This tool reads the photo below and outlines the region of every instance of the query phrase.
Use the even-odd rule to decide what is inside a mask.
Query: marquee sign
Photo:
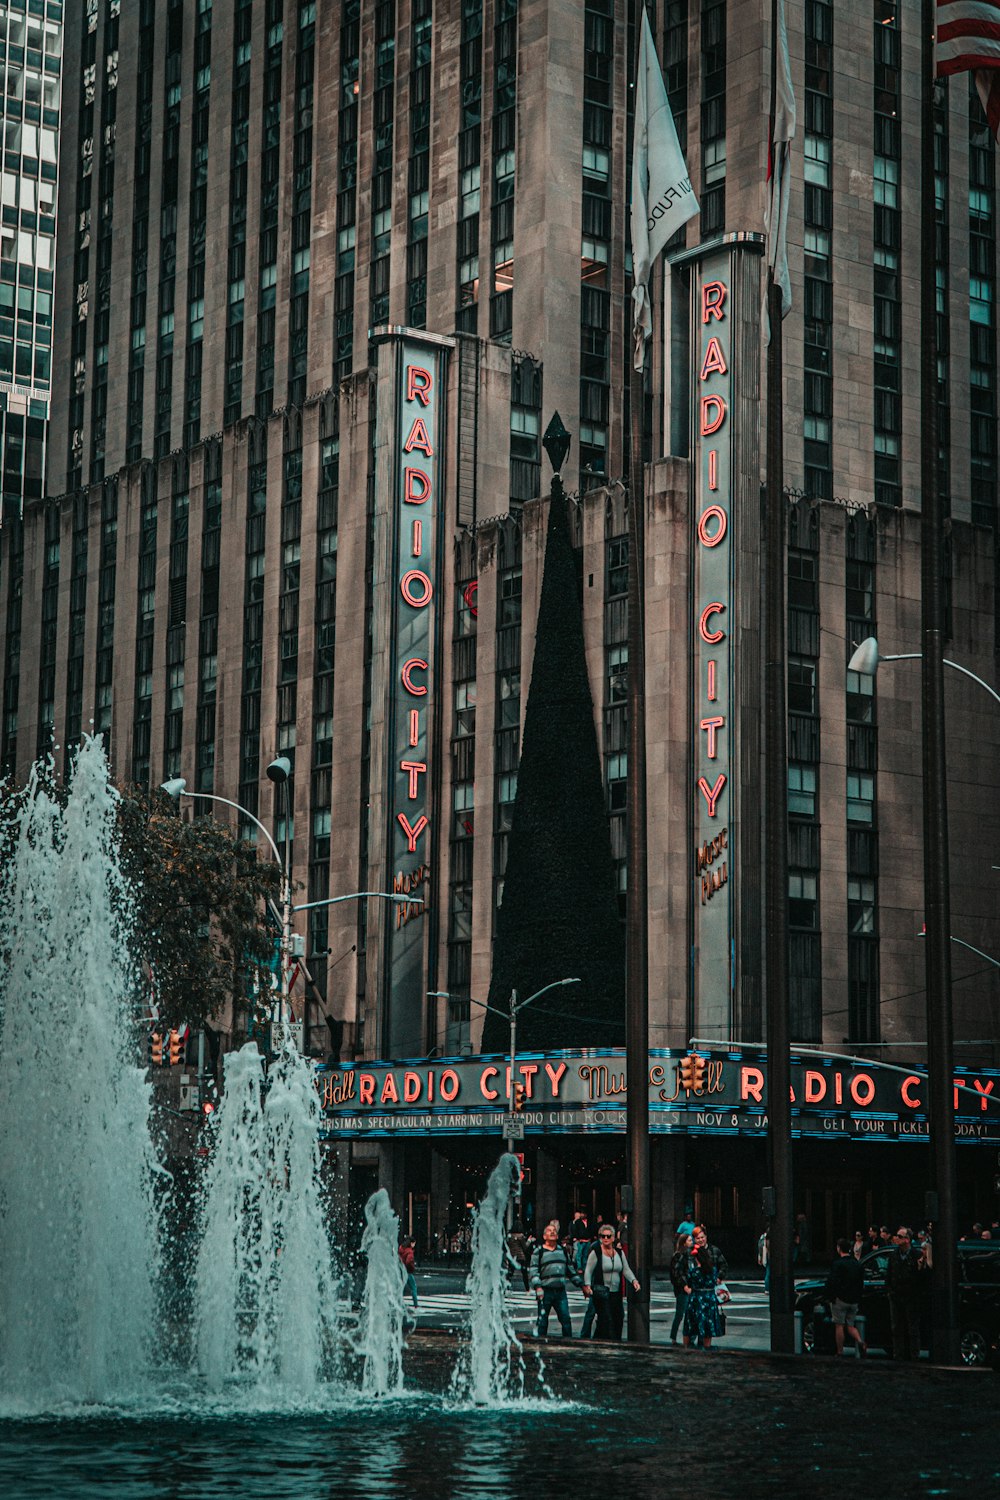
[[[414,899],[393,905],[387,933],[388,1047],[408,1051],[420,1034],[424,987],[424,908],[432,856],[432,726],[436,701],[435,660],[442,505],[441,456],[446,351],[439,345],[403,338],[396,359],[396,450],[390,465],[393,487],[391,518],[393,599],[390,708],[388,728],[391,756],[386,768],[388,813],[387,858],[392,890]]]
[[[508,1058],[498,1055],[427,1061],[360,1063],[350,1067],[317,1070],[316,1081],[324,1116],[323,1132],[327,1137],[500,1134],[510,1092]],[[860,1067],[825,1058],[792,1058],[792,1136],[838,1140],[919,1141],[928,1137],[926,1080],[917,1074],[895,1072],[881,1066]],[[646,1083],[651,1132],[663,1134],[762,1136],[767,1130],[767,1072],[762,1055],[734,1050],[700,1053],[695,1074],[686,1082],[685,1053],[652,1048],[649,1053]],[[516,1081],[525,1084],[526,1107],[518,1116],[527,1134],[624,1133],[627,1074],[624,1050],[597,1050],[581,1053],[523,1054],[515,1063]],[[956,1140],[961,1143],[1000,1142],[1000,1068],[962,1068],[955,1070]]]
[[[702,259],[694,279],[694,334],[691,351],[694,390],[693,421],[691,569],[692,711],[691,726],[692,788],[690,875],[693,919],[693,1010],[699,1030],[727,1034],[731,1029],[734,979],[733,928],[733,879],[736,866],[732,782],[735,761],[733,697],[733,645],[738,623],[735,616],[733,482],[733,295],[730,254],[719,251]]]

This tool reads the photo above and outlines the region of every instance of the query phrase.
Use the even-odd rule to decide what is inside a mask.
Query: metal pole
[[[766,363],[766,462],[763,587],[765,686],[764,743],[765,781],[765,960],[768,1091],[768,1157],[771,1192],[769,1297],[771,1349],[777,1352],[794,1352],[794,1286],[792,1268],[792,1240],[794,1229],[790,1094],[788,951],[785,587],[785,509],[783,487],[783,348],[781,291],[769,271],[767,302],[770,335]],[[779,41],[777,0],[771,0],[772,79],[770,140],[774,135]]]
[[[509,1000],[510,1012],[510,1045],[509,1068],[508,1109],[508,1132],[511,1128],[514,1109],[515,1089],[516,1041],[517,1017],[518,1007],[516,989],[512,989]],[[511,1232],[513,1224],[513,1191],[508,1198],[505,1218],[507,1235]],[[507,1133],[506,1150],[509,1155],[514,1153],[514,1137]]]
[[[778,1352],[794,1352],[792,1241],[794,1229],[790,1089],[787,905],[787,781],[786,756],[785,619],[781,292],[770,277],[768,288],[770,335],[767,358],[767,453],[764,530],[765,709],[764,722],[765,783],[765,956],[768,1088],[768,1161],[773,1200],[771,1205],[769,1294],[771,1348]]]
[[[631,472],[629,496],[628,665],[627,901],[626,912],[626,1062],[629,1084],[626,1097],[628,1171],[632,1192],[632,1206],[629,1216],[629,1243],[640,1291],[628,1290],[628,1342],[650,1342],[650,1285],[652,1277],[651,1189],[648,1090],[647,1084],[649,1061],[647,919],[646,764],[644,682],[644,483],[642,453],[643,373],[631,370]]]
[[[921,693],[927,1021],[928,1057],[928,1115],[930,1135],[932,1199],[930,1217],[935,1221],[932,1278],[932,1357],[940,1363],[959,1363],[957,1224],[950,935],[950,894],[943,666],[942,500],[937,472],[938,461],[934,131],[934,0],[922,0],[921,211],[920,270],[921,323],[921,606],[922,634]]]
[[[280,1022],[283,1028],[290,1024],[289,1001],[289,980],[291,937],[291,909],[290,826],[291,817],[290,810],[291,802],[288,777],[283,781],[285,822],[284,837],[284,859],[282,875],[282,937],[280,1002],[281,1006]]]

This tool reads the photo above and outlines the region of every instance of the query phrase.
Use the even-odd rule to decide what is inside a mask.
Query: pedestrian
[[[682,1325],[688,1300],[688,1294],[686,1289],[687,1275],[687,1260],[693,1249],[693,1237],[691,1233],[683,1233],[676,1235],[675,1250],[669,1265],[669,1277],[674,1290],[676,1300],[675,1311],[670,1333],[670,1343],[676,1345],[678,1332]]]
[[[573,1218],[570,1228],[570,1233],[573,1243],[573,1251],[577,1270],[582,1270],[587,1247],[593,1239],[588,1220],[585,1212],[578,1210],[573,1213]]]
[[[616,1244],[623,1254],[627,1256],[629,1249],[629,1221],[627,1212],[619,1212],[617,1216],[616,1235]]]
[[[770,1249],[769,1245],[770,1229],[769,1224],[760,1235],[757,1246],[757,1264],[762,1267],[764,1272],[763,1283],[765,1291],[769,1291],[770,1271]]]
[[[597,1302],[595,1297],[585,1297],[585,1308],[583,1321],[579,1337],[584,1340],[591,1339],[593,1335],[597,1312]],[[591,1254],[597,1252],[600,1248],[598,1239],[594,1238],[586,1247],[584,1259],[585,1266]]]
[[[860,1260],[866,1249],[865,1237],[860,1230],[855,1231],[852,1253],[855,1259]]]
[[[695,1227],[695,1223],[690,1205],[685,1205],[684,1214],[681,1220],[676,1227],[675,1231],[675,1235],[693,1235]]]
[[[525,1291],[529,1290],[530,1284],[529,1272],[530,1254],[525,1233],[519,1220],[514,1226],[508,1238],[508,1246],[509,1258],[515,1270],[519,1271],[522,1278]]]
[[[567,1283],[580,1287],[582,1279],[573,1266],[571,1257],[559,1243],[557,1223],[551,1222],[544,1228],[542,1244],[536,1248],[532,1256],[530,1280],[531,1287],[535,1290],[538,1304],[537,1336],[541,1338],[547,1336],[550,1311],[554,1308],[560,1323],[563,1336],[569,1339],[573,1336],[568,1304]]]
[[[695,1250],[704,1247],[708,1249],[717,1277],[717,1282],[724,1283],[728,1275],[728,1261],[719,1247],[709,1244],[707,1231],[704,1225],[696,1225],[693,1232],[694,1246]]]
[[[597,1339],[621,1341],[624,1323],[624,1279],[628,1279],[634,1290],[638,1291],[640,1286],[623,1252],[616,1246],[614,1229],[608,1224],[599,1230],[598,1247],[589,1254],[584,1273],[584,1295],[597,1302]]]
[[[418,1308],[418,1300],[415,1276],[415,1253],[414,1248],[415,1240],[411,1237],[405,1237],[399,1247],[399,1256],[405,1271],[404,1295],[410,1295],[414,1309]]]
[[[707,1351],[711,1350],[713,1338],[722,1333],[718,1296],[719,1276],[703,1226],[696,1226],[693,1251],[687,1256],[685,1290],[688,1299],[684,1316],[683,1335],[683,1348],[689,1349],[694,1338]]]
[[[926,1259],[913,1247],[911,1230],[901,1226],[895,1237],[895,1248],[887,1258],[885,1284],[889,1302],[892,1346],[892,1358],[899,1360],[917,1360],[920,1353],[920,1326],[921,1276],[926,1266]]]
[[[837,1356],[844,1354],[845,1329],[856,1345],[859,1356],[867,1354],[867,1348],[856,1325],[856,1319],[864,1285],[864,1271],[853,1251],[852,1242],[845,1236],[836,1241],[836,1256],[826,1281],[825,1294],[831,1305],[831,1317],[834,1327]]]

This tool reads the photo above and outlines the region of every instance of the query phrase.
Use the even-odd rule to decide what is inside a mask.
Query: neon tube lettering
[[[697,787],[706,800],[709,817],[715,817],[717,804],[727,780],[725,773],[720,772],[714,786],[710,789],[705,776],[699,777]]]
[[[427,771],[426,763],[405,760],[400,762],[400,769],[408,773],[408,796],[410,800],[416,800],[418,796],[418,775]]]
[[[707,757],[713,760],[717,755],[717,731],[724,726],[725,720],[723,716],[716,716],[700,720],[700,728],[707,732]]]
[[[423,470],[406,467],[404,471],[404,503],[416,505],[424,504],[432,495],[432,480]]]
[[[409,453],[416,449],[424,452],[427,457],[434,457],[434,452],[423,417],[416,417],[406,441],[403,446],[403,451]]]
[[[701,417],[701,436],[711,436],[721,428],[726,419],[728,409],[727,404],[723,397],[713,393],[702,397],[700,405]]]
[[[724,509],[718,505],[711,505],[703,512],[698,522],[698,536],[703,545],[707,547],[714,547],[720,544],[725,537],[728,525],[728,518]],[[718,529],[713,536],[709,529],[710,520],[718,521]]]
[[[718,322],[723,320],[725,316],[723,308],[727,294],[727,287],[721,281],[713,281],[705,284],[702,290],[702,323],[707,324],[713,316]]]
[[[430,372],[419,366],[408,366],[406,373],[406,398],[408,402],[416,400],[425,408],[428,406],[433,383]]]
[[[713,630],[709,629],[709,621],[713,615],[724,613],[726,609],[726,605],[720,601],[713,601],[706,606],[701,613],[699,621],[699,634],[704,641],[709,644],[717,644],[725,638],[725,631],[720,627]]]
[[[421,686],[414,683],[412,679],[412,672],[419,669],[425,672],[428,668],[428,662],[421,658],[410,658],[404,664],[401,670],[401,680],[404,688],[410,695],[419,697],[427,695],[428,689],[426,685]]]
[[[709,339],[700,373],[700,379],[705,380],[713,372],[724,374],[729,372],[719,340],[715,335]]]
[[[416,840],[428,826],[428,818],[423,814],[418,817],[415,824],[411,826],[405,814],[401,812],[397,814],[397,820],[407,838],[409,853],[416,853]]]
[[[422,571],[413,569],[404,573],[400,581],[400,590],[405,602],[416,608],[423,608],[429,604],[433,594],[433,589],[430,579]]]

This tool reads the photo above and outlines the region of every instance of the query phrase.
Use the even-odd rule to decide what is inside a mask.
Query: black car
[[[967,1365],[1000,1365],[1000,1242],[961,1242],[958,1248],[960,1340],[961,1360]],[[890,1314],[885,1284],[886,1264],[894,1250],[883,1246],[862,1257],[864,1289],[859,1311],[865,1318],[865,1340],[870,1348],[891,1351]],[[810,1279],[796,1282],[795,1310],[802,1314],[805,1352],[834,1352],[833,1328],[829,1318],[829,1304],[824,1295],[825,1279]],[[929,1344],[931,1276],[926,1276],[921,1322],[922,1345],[925,1349]]]

